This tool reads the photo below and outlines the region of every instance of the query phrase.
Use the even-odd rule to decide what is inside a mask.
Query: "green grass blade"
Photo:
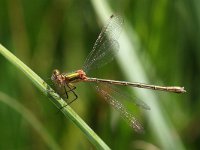
[[[58,108],[60,108],[66,105],[67,105],[65,101],[62,99],[61,99],[59,95],[53,91],[49,85],[43,80],[34,72],[27,66],[9,51],[2,45],[0,43],[0,53],[6,58],[14,65],[24,73],[44,94],[48,96],[52,103]],[[86,136],[93,145],[98,149],[110,149],[98,135],[81,119],[76,112],[74,112],[72,108],[69,106],[67,106],[62,109],[63,114],[73,122]]]
[[[32,112],[31,112],[17,101],[7,95],[2,92],[0,92],[0,101],[4,103],[13,109],[20,114],[21,114],[22,117],[30,123],[30,124],[38,133],[44,140],[49,147],[50,148],[54,150],[60,150],[59,146],[57,144],[54,139],[50,136],[46,130],[39,121],[34,115]]]
[[[133,89],[138,98],[143,100],[144,101],[150,106],[151,106],[151,112],[146,114],[151,126],[151,128],[160,143],[161,147],[165,149],[175,149],[184,150],[185,148],[178,134],[175,130],[171,122],[165,119],[167,115],[162,108],[163,107],[159,105],[158,98],[154,92],[149,91],[147,92],[144,90]],[[120,54],[118,58],[117,56],[117,60],[120,66],[123,73],[124,73],[128,80],[133,81],[137,81],[137,82],[141,81],[145,83],[149,83],[148,81],[148,77],[145,71],[142,66],[144,65],[139,59],[140,56],[137,52],[140,47],[141,47],[140,43],[139,38],[130,25],[129,26],[127,22],[125,22],[125,27],[126,25],[127,30],[122,33],[119,40],[120,46]],[[106,19],[114,12],[109,6],[106,1],[102,0],[102,1],[91,0],[92,4],[97,15],[102,22],[105,23]],[[129,68],[131,63],[132,64],[134,65],[134,72],[133,70]],[[150,60],[146,59],[146,62],[150,63]],[[172,133],[173,130],[173,135]]]

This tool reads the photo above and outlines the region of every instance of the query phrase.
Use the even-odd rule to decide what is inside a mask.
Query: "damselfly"
[[[68,105],[78,98],[78,97],[74,90],[77,88],[72,83],[81,82],[88,82],[95,83],[95,87],[97,91],[101,94],[108,103],[120,112],[121,116],[128,122],[131,127],[135,129],[135,131],[139,132],[143,131],[143,127],[135,118],[132,114],[128,112],[126,108],[116,99],[121,98],[126,98],[126,96],[122,94],[110,85],[127,86],[150,89],[155,90],[165,91],[169,92],[182,93],[186,92],[183,87],[171,86],[162,86],[152,85],[134,82],[119,81],[89,77],[87,75],[92,69],[98,68],[113,60],[113,59],[117,53],[119,48],[119,44],[117,40],[121,31],[123,20],[119,15],[112,15],[108,21],[108,22],[103,28],[94,45],[92,50],[87,58],[84,63],[83,67],[84,68],[71,73],[60,73],[56,68],[53,72],[51,79],[57,86],[64,89],[67,100],[69,91],[74,94],[74,99],[69,102]],[[137,105],[145,109],[149,109],[148,105],[141,101],[135,101],[136,105]]]

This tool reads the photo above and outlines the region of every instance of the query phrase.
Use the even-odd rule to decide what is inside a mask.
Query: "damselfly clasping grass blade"
[[[75,96],[68,104],[72,103],[72,102],[78,98],[75,92],[75,88],[74,83],[81,82],[86,82],[95,83],[95,87],[98,93],[100,93],[108,103],[118,111],[121,115],[129,124],[134,130],[138,132],[144,131],[142,126],[131,113],[130,114],[127,110],[117,99],[126,97],[126,95],[121,94],[120,91],[116,91],[116,89],[110,85],[126,86],[130,86],[139,88],[143,88],[147,89],[164,91],[178,93],[182,93],[186,92],[183,87],[173,86],[162,86],[152,85],[141,83],[135,82],[119,81],[106,79],[102,79],[86,76],[92,70],[100,67],[113,60],[119,49],[119,44],[117,41],[122,28],[123,20],[119,15],[112,15],[108,21],[108,22],[103,28],[94,45],[92,50],[85,61],[82,69],[76,71],[71,73],[60,73],[60,71],[56,69],[53,72],[51,79],[58,87],[63,88],[66,95],[66,99],[68,99],[68,94],[71,93]],[[135,101],[135,104],[140,107],[146,109],[150,109],[148,105],[141,101]]]

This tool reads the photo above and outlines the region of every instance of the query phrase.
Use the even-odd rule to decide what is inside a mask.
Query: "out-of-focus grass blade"
[[[21,114],[24,119],[28,121],[33,128],[37,131],[40,136],[41,134],[41,136],[49,147],[50,148],[54,150],[60,150],[59,146],[57,144],[48,133],[46,130],[33,114],[32,112],[31,112],[17,101],[10,97],[4,93],[0,92],[0,101],[4,103],[20,114]]]
[[[143,90],[133,89],[138,98],[139,98],[146,102],[151,108],[151,112],[146,113],[151,128],[154,132],[155,137],[156,137],[160,144],[164,149],[177,149],[181,150],[185,149],[178,134],[174,129],[172,123],[164,118],[168,118],[164,111],[161,107],[158,102],[158,98],[154,92],[148,91]],[[125,20],[125,26],[127,30],[121,34],[119,41],[120,45],[120,49],[119,54],[117,60],[123,72],[130,81],[134,81],[148,83],[148,78],[142,66],[143,66],[142,62],[140,62],[139,57],[137,53],[137,51],[140,46],[140,41],[137,35],[128,23]],[[96,0],[91,0],[92,3],[95,11],[96,11],[97,15],[99,18],[103,23],[104,24],[106,20],[113,12],[105,0],[98,1]],[[130,64],[134,65],[134,67],[133,65],[134,71],[130,69]],[[150,60],[146,60],[146,62],[150,62]]]

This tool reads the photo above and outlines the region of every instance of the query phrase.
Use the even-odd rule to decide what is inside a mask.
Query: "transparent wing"
[[[128,94],[129,93],[124,90],[123,91],[115,86],[114,86],[110,84],[103,83],[104,85],[103,84],[104,89],[108,89],[111,94],[114,95],[115,95],[115,97],[121,100],[125,100],[129,101],[139,107],[146,110],[150,110],[150,107],[144,102],[136,97],[133,97]]]
[[[139,133],[143,133],[144,131],[143,127],[142,126],[138,120],[130,113],[128,111],[124,106],[123,104],[119,102],[116,98],[118,95],[119,94],[115,95],[117,91],[115,91],[111,88],[107,86],[104,84],[98,83],[95,87],[98,92],[99,93],[103,96],[106,101],[107,102],[115,109],[118,111],[123,119],[128,122],[128,123],[135,131]]]
[[[90,71],[92,69],[98,68],[113,60],[114,57],[118,51],[119,47],[119,42],[118,44],[117,40],[121,32],[123,21],[123,19],[118,15],[112,15],[109,20],[108,22],[103,28],[94,45],[92,50],[86,59],[83,66],[83,70],[86,72]]]

